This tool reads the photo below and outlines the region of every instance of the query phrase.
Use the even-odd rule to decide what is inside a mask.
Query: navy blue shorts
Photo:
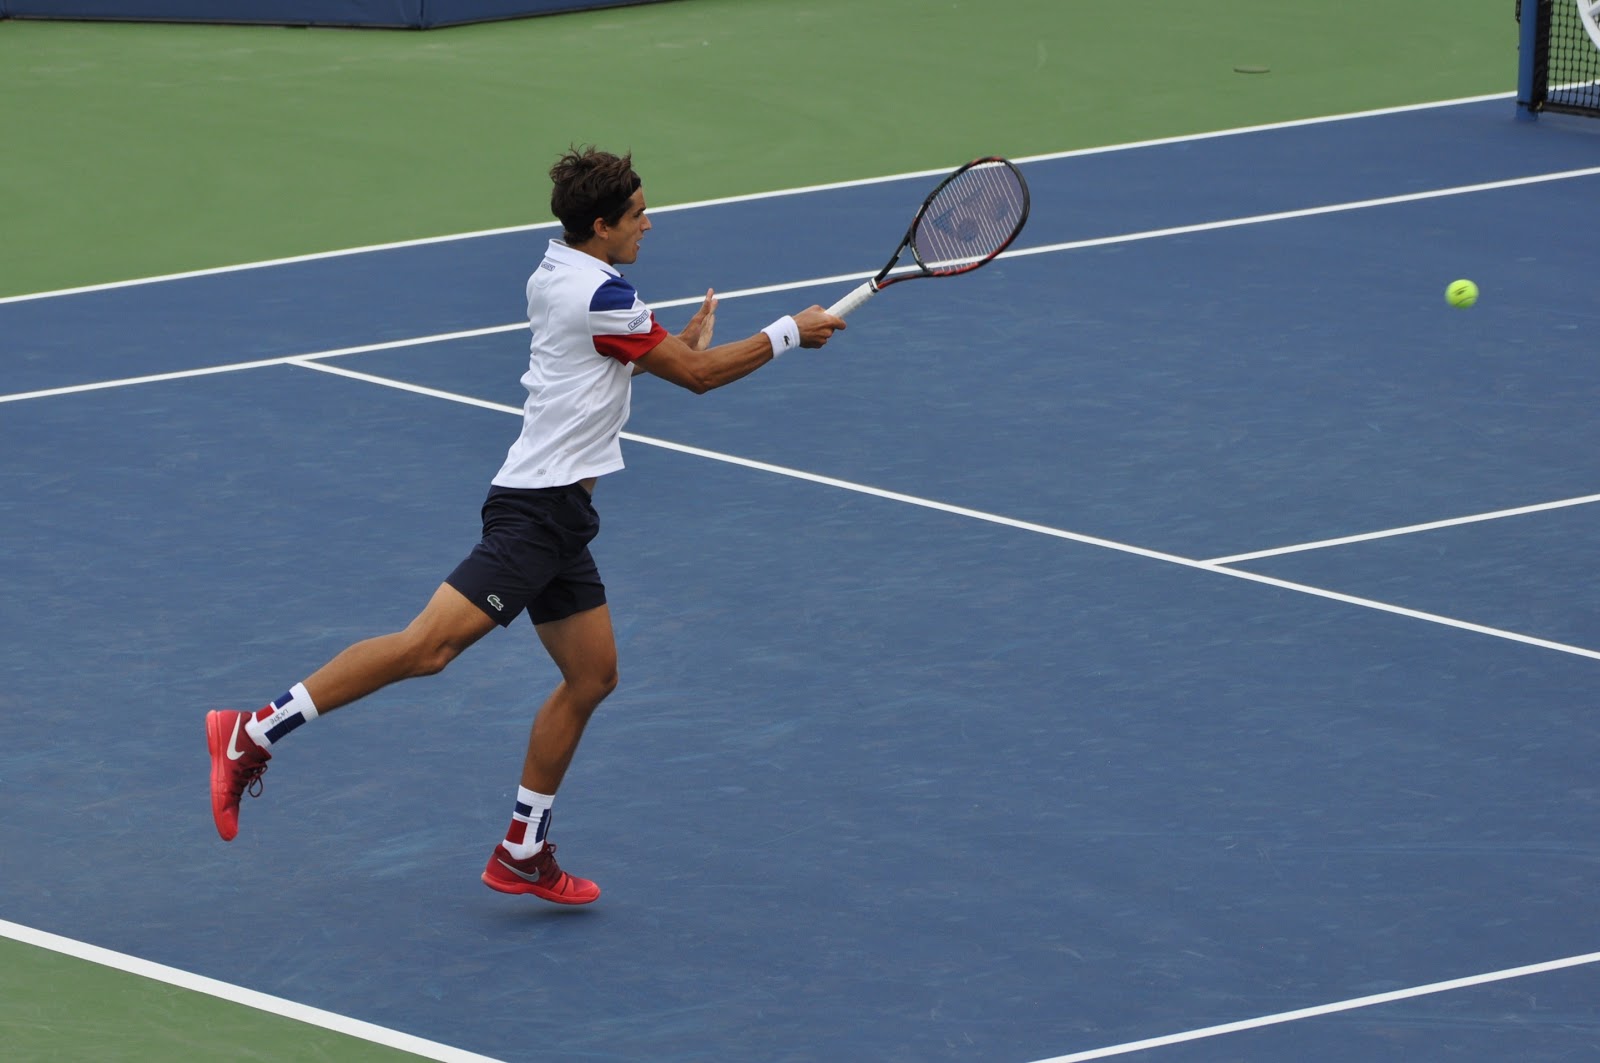
[[[599,532],[599,519],[588,492],[577,484],[555,488],[521,489],[492,486],[482,509],[483,539],[448,577],[446,581],[503,628],[525,609],[534,625],[560,620],[606,603],[605,590],[588,545]]]

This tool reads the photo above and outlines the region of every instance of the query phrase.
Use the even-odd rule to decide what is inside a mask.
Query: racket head
[[[950,276],[972,271],[990,262],[1012,244],[1027,222],[1030,206],[1029,188],[1020,170],[1007,159],[993,156],[975,159],[950,174],[925,200],[907,233],[907,243],[923,276]]]

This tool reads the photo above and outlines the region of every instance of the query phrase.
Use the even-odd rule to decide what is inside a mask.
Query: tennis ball
[[[1452,282],[1446,289],[1446,300],[1452,306],[1459,308],[1467,308],[1473,306],[1478,298],[1478,286],[1470,280],[1462,279]]]

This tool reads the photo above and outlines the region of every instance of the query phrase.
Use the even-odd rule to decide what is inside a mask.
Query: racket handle
[[[827,309],[828,313],[838,317],[844,318],[867,301],[879,290],[870,279],[851,291],[843,298]]]

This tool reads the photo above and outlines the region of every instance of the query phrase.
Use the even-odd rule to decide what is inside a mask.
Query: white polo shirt
[[[493,480],[494,485],[517,488],[563,486],[623,468],[619,436],[630,412],[632,363],[655,348],[668,334],[620,273],[598,259],[553,239],[542,262],[530,277],[526,287],[531,338],[530,367],[521,380],[527,390],[522,431]]]

